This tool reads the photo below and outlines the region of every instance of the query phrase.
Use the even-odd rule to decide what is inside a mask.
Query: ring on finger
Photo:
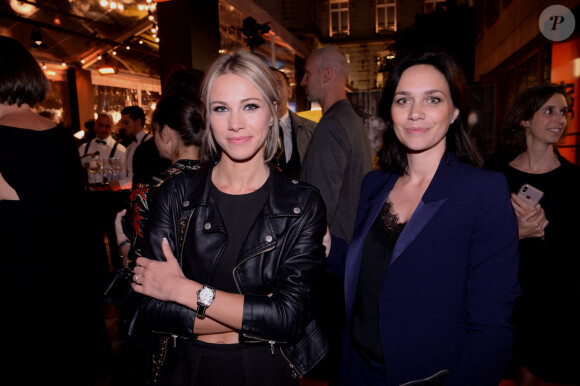
[[[134,278],[134,280],[133,278],[134,283],[139,284],[141,284],[136,280],[143,275],[139,274],[137,274]]]

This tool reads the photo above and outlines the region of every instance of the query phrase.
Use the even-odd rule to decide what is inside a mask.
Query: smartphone
[[[539,202],[542,197],[544,193],[540,190],[536,188],[529,184],[523,184],[518,191],[517,196],[524,200],[527,204],[533,207]]]

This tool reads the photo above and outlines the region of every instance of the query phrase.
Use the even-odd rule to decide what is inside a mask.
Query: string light
[[[64,60],[63,60],[61,64],[62,67],[67,67],[67,66]]]
[[[97,61],[98,59],[100,61],[102,58],[103,57],[99,54],[97,57]]]
[[[47,68],[46,64],[43,62],[42,65],[43,70],[46,70]]]
[[[85,60],[82,56],[80,59],[80,62],[83,64],[85,64],[86,61]]]
[[[112,53],[112,55],[117,55],[117,54],[116,50],[113,50]]]

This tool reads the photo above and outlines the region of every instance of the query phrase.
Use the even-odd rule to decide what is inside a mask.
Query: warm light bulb
[[[66,63],[63,61],[61,64],[62,67],[66,67]]]
[[[156,40],[155,41],[158,43],[160,40],[158,37],[154,39]]]
[[[97,61],[98,59],[100,61],[102,58],[101,54],[100,56],[99,54],[97,57]]]
[[[117,52],[115,51],[112,52],[113,55],[117,55]]]
[[[107,7],[109,5],[108,1],[104,0],[102,0],[101,2],[100,0],[100,5],[103,7]]]
[[[128,44],[126,47],[126,50],[130,50],[131,48]]]
[[[46,64],[43,62],[42,67],[45,71],[47,68]]]
[[[143,44],[143,40],[139,40],[139,44]]]
[[[81,57],[80,60],[81,63],[84,64],[85,64],[85,59]]]

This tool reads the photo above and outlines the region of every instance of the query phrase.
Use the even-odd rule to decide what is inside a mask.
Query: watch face
[[[198,301],[202,304],[205,305],[210,305],[212,302],[214,298],[214,293],[215,292],[210,289],[211,288],[203,287],[199,293]]]

